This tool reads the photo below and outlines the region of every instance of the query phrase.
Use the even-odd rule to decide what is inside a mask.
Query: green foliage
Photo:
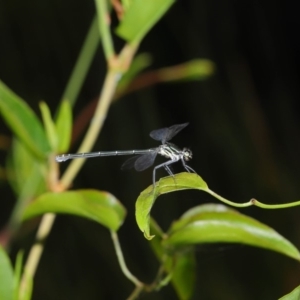
[[[30,300],[32,295],[33,285],[33,280],[31,276],[26,273],[24,275],[22,279],[22,285],[21,283],[22,269],[23,257],[23,253],[24,252],[20,251],[17,256],[16,260],[14,276],[14,300]]]
[[[146,68],[151,65],[152,61],[151,55],[144,53],[136,56],[133,61],[129,69],[122,77],[118,85],[117,90],[117,94],[122,94],[137,75]]]
[[[60,107],[59,106],[57,117],[55,121],[56,133],[57,133],[58,141],[57,148],[55,149],[57,153],[66,152],[69,148],[71,139],[72,129],[72,114],[71,107],[69,101],[62,101]]]
[[[161,230],[154,220],[151,219],[149,224],[152,232],[156,235],[150,242],[153,250],[157,257],[163,264],[165,272],[172,275],[172,283],[181,299],[189,299],[193,293],[196,268],[193,246],[197,244],[210,243],[239,243],[275,251],[300,261],[300,254],[296,247],[283,237],[271,228],[257,221],[223,205],[217,204],[206,204],[194,207],[183,214],[180,219],[174,222],[166,233]]]
[[[116,30],[116,33],[121,37],[128,42],[133,43],[140,42],[143,38],[165,13],[171,6],[174,2],[174,0],[135,0],[130,3],[126,10],[125,15],[122,21]]]
[[[123,222],[126,214],[125,210],[121,203],[112,195],[107,192],[102,192],[94,190],[79,190],[77,191],[71,191],[59,193],[45,193],[39,197],[25,209],[23,219],[25,220],[47,213],[61,213],[70,214],[86,218],[97,222],[105,226],[110,229],[115,231],[119,229]]]
[[[14,300],[19,300],[19,292],[21,279],[22,271],[23,256],[23,252],[21,251],[20,251],[17,256],[16,262],[15,264],[14,281]]]
[[[145,237],[150,240],[155,236],[150,236],[150,213],[151,209],[155,202],[157,197],[162,194],[165,194],[170,192],[177,191],[194,188],[202,190],[207,190],[208,188],[207,184],[203,181],[201,177],[195,174],[183,173],[173,176],[167,177],[160,179],[154,190],[152,185],[150,186],[141,193],[136,202],[136,220],[139,227],[142,232],[143,232]]]
[[[9,181],[15,192],[17,196],[18,195],[26,198],[31,196],[40,194],[46,191],[45,178],[45,164],[39,160],[38,161],[32,152],[28,150],[20,140],[14,138],[12,148],[9,158],[7,162],[7,172]]]
[[[247,216],[241,214],[235,210],[226,207],[222,205],[211,205],[203,205],[192,208],[177,221],[173,223],[168,233],[168,237],[164,241],[165,247],[178,247],[203,243],[225,242],[226,243],[240,243],[267,249],[289,256],[300,261],[300,254],[296,247],[271,228]]]
[[[0,82],[0,112],[3,118],[7,124],[13,132],[33,153],[37,158],[44,159],[50,151],[50,147],[43,129],[39,121],[31,109],[26,103],[26,102],[19,97],[10,90],[4,83]]]
[[[183,64],[171,67],[160,69],[158,75],[162,82],[175,81],[191,81],[195,80],[199,81],[200,80],[206,79],[214,73],[215,67],[214,63],[207,59],[194,59]]]
[[[60,180],[57,165],[54,159],[54,154],[66,152],[70,146],[72,127],[72,114],[70,102],[73,104],[79,92],[99,43],[99,29],[102,36],[102,43],[109,68],[94,116],[95,120],[104,120],[116,89],[117,97],[130,90],[130,85],[152,62],[151,56],[147,54],[134,56],[139,43],[167,11],[175,1],[171,0],[122,0],[123,14],[115,33],[126,41],[119,57],[113,47],[113,41],[107,21],[108,13],[106,0],[95,0],[98,11],[98,22],[94,19],[77,63],[65,92],[63,99],[54,119],[51,115],[51,110],[44,101],[40,105],[44,127],[27,103],[0,81],[0,113],[15,136],[7,164],[8,178],[15,191],[18,200],[8,227],[14,229],[16,223],[49,213],[68,214],[89,219],[102,225],[114,233],[113,241],[123,274],[137,286],[130,300],[138,297],[138,292],[158,290],[171,281],[179,299],[190,299],[194,294],[196,273],[195,245],[206,243],[239,243],[275,251],[300,261],[300,255],[298,249],[282,236],[270,227],[223,205],[209,204],[193,207],[186,212],[164,232],[151,216],[151,210],[158,197],[163,194],[190,189],[196,189],[207,193],[227,204],[239,207],[255,205],[265,208],[281,208],[300,204],[266,205],[255,200],[241,204],[230,201],[211,191],[205,181],[198,174],[183,173],[160,179],[156,186],[150,186],[140,194],[136,202],[136,221],[160,263],[158,274],[152,285],[143,284],[131,274],[126,265],[115,232],[119,230],[126,218],[126,209],[113,195],[105,191],[89,190],[66,191],[81,167],[72,163]],[[23,269],[23,253],[18,253],[14,273],[7,255],[0,247],[0,300],[29,300],[32,295],[34,270]],[[212,75],[215,70],[215,64],[207,59],[195,59],[188,62],[150,72],[151,84],[165,82],[202,80]],[[96,129],[91,126],[82,144],[86,148],[92,148],[103,122]],[[299,287],[281,299],[299,299]],[[149,78],[149,72],[140,86],[146,86]],[[52,226],[49,222],[48,233]]]
[[[55,152],[56,152],[57,147],[58,143],[58,139],[55,127],[55,125],[51,117],[50,109],[49,108],[45,102],[41,102],[40,104],[40,108],[42,115],[43,120],[47,138],[52,151]]]
[[[11,300],[13,299],[13,294],[14,284],[13,271],[9,258],[3,249],[0,246],[0,299]]]
[[[59,108],[57,117],[55,123],[51,116],[50,110],[45,102],[40,102],[40,107],[42,114],[45,129],[48,141],[51,147],[53,153],[57,153],[62,152],[68,150],[71,138],[72,122],[72,114],[70,105],[68,101],[62,101],[62,102]]]
[[[196,274],[196,265],[195,254],[193,248],[187,247],[183,252],[181,248],[179,251],[173,250],[175,251],[170,252],[170,249],[166,248],[162,241],[169,235],[161,230],[155,220],[153,218],[150,222],[151,230],[155,235],[155,238],[150,241],[150,244],[156,256],[163,266],[164,272],[170,275],[171,281],[180,299],[189,299],[192,297],[194,290]]]

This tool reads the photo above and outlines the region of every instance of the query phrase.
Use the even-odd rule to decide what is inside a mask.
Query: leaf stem
[[[119,241],[118,236],[116,232],[111,230],[111,235],[114,246],[119,263],[119,264],[124,275],[140,290],[143,288],[144,284],[135,277],[129,270],[126,265],[124,258]]]
[[[266,209],[280,209],[298,206],[300,205],[300,201],[290,202],[292,203],[280,204],[266,204],[259,201],[253,198],[248,201],[249,202],[242,203],[238,203],[230,201],[219,195],[209,189],[204,189],[204,190],[222,202],[234,207],[238,207],[242,208],[244,207],[255,206]]]
[[[112,39],[110,31],[110,17],[108,12],[107,1],[108,0],[95,0],[96,7],[98,16],[98,25],[100,34],[102,38],[103,47],[105,56],[106,57],[106,61],[109,62],[115,55]]]

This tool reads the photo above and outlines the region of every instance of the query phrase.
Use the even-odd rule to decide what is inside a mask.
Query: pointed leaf
[[[300,298],[300,286],[299,286],[296,288],[290,293],[280,298],[279,300],[299,300]]]
[[[195,59],[182,64],[169,67],[158,70],[157,75],[160,79],[160,81],[168,82],[169,81],[179,81],[198,80],[202,80],[212,75],[215,69],[215,66],[213,62],[207,59]]]
[[[31,151],[29,151],[27,147],[25,147],[23,143],[17,139],[13,139],[12,150],[8,158],[7,163],[7,172],[9,181],[17,195],[26,198],[31,198],[45,191],[46,190],[46,186],[44,178],[44,166],[42,162],[36,160]],[[43,162],[46,164],[47,162]]]
[[[207,184],[203,181],[201,177],[196,174],[188,173],[181,173],[169,177],[161,178],[156,186],[154,192],[152,185],[142,192],[138,198],[136,202],[136,220],[139,227],[142,232],[144,232],[144,236],[149,240],[153,238],[150,234],[150,229],[149,225],[150,217],[150,212],[153,205],[156,199],[159,195],[175,191],[194,188],[199,189],[206,190],[208,189]]]
[[[14,300],[19,300],[19,291],[21,276],[22,269],[23,257],[23,251],[19,251],[17,255],[15,266],[14,277]]]
[[[69,101],[62,101],[62,102],[58,111],[58,114],[56,120],[56,130],[58,137],[58,141],[57,152],[59,153],[66,152],[69,148],[71,140],[72,128],[72,114],[71,107]]]
[[[42,115],[44,126],[44,127],[46,131],[46,135],[50,146],[51,146],[52,152],[56,152],[57,149],[58,139],[55,125],[52,119],[49,107],[47,105],[45,102],[41,102],[40,104],[40,108]]]
[[[117,34],[124,39],[129,42],[139,42],[147,33],[158,21],[165,13],[175,1],[173,0],[134,0],[130,5],[126,11],[125,16],[116,30]]]
[[[205,243],[223,242],[230,243],[241,243],[253,246],[267,249],[278,252],[300,261],[300,254],[296,247],[274,230],[266,225],[257,221],[254,219],[244,215],[233,209],[228,209],[222,205],[211,205],[203,205],[192,209],[190,212],[183,215],[181,219],[173,224],[169,232],[169,237],[163,241],[166,247],[176,246],[174,247]]]
[[[80,190],[76,191],[69,191],[61,193],[46,193],[40,196],[25,209],[23,219],[25,220],[43,214],[51,212],[54,213],[65,213],[87,218],[103,225],[112,230],[117,230],[122,224],[126,213],[125,209],[119,201],[112,195],[107,192],[102,192],[95,190]]]
[[[43,129],[41,124],[27,103],[11,91],[7,86],[0,82],[0,112],[7,124],[13,132],[34,154],[36,156],[42,159],[46,157],[48,152],[50,152],[50,147]]]
[[[8,256],[4,250],[0,246],[0,299],[11,300],[13,299],[13,289],[14,285],[13,270]]]

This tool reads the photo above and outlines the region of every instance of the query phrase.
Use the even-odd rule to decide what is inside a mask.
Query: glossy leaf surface
[[[119,201],[114,196],[109,193],[95,190],[79,190],[77,191],[70,191],[59,193],[47,193],[40,196],[25,209],[23,218],[24,220],[47,213],[64,213],[86,218],[97,222],[112,230],[117,230],[123,222],[126,213],[125,209]]]
[[[300,260],[300,252],[290,242],[270,227],[254,219],[244,215],[235,210],[226,207],[220,204],[210,204],[206,205],[201,205],[193,208],[186,213],[176,222],[171,226],[168,238],[164,240],[165,247],[177,247],[205,243],[217,243],[221,242],[232,243],[240,243],[267,249],[278,252],[298,260]]]
[[[181,173],[169,177],[161,178],[156,186],[154,192],[152,185],[142,192],[138,198],[136,202],[136,220],[139,227],[142,232],[144,232],[144,236],[148,239],[154,237],[150,235],[150,229],[149,225],[150,219],[150,212],[153,205],[156,199],[159,195],[164,194],[171,192],[176,191],[187,189],[193,189],[191,188],[206,190],[208,189],[207,184],[203,181],[201,177],[196,174],[186,173]]]
[[[7,124],[13,132],[34,154],[36,156],[40,158],[45,158],[47,154],[50,150],[50,147],[42,126],[40,122],[26,102],[19,97],[10,90],[4,83],[0,82],[0,112]]]

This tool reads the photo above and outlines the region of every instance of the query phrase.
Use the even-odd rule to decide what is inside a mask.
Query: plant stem
[[[110,25],[110,17],[108,11],[107,4],[107,0],[95,0],[96,8],[97,8],[98,20],[99,31],[102,38],[103,48],[107,63],[108,62],[115,56],[115,54],[109,25]]]
[[[80,51],[79,56],[74,67],[69,80],[66,87],[61,100],[68,100],[72,106],[74,105],[87,73],[93,59],[95,55],[100,39],[99,35],[100,35],[98,27],[98,21],[95,16],[90,26],[89,30],[82,47]]]
[[[92,151],[91,150],[95,142],[102,127],[105,119],[115,91],[118,80],[120,74],[113,70],[108,72],[104,82],[103,88],[92,120],[90,126],[84,139],[81,145],[78,150],[79,153]],[[78,159],[72,161],[66,171],[62,177],[61,182],[62,185],[67,188],[77,174],[81,167],[85,161],[85,159]]]
[[[120,74],[115,68],[110,68],[106,75],[104,83],[92,121],[85,137],[79,149],[79,152],[86,152],[90,151],[94,144],[102,127],[114,95]],[[55,215],[50,213],[43,216],[36,237],[36,242],[30,250],[26,263],[25,263],[23,275],[21,281],[20,294],[26,290],[27,278],[33,278],[42,254],[44,247],[40,242],[47,238],[55,220]],[[106,0],[96,0],[98,11],[98,21],[100,25],[100,31],[103,38],[103,45],[105,54],[109,65],[109,61],[114,55],[113,47],[107,21],[109,15],[107,9]],[[74,69],[73,74],[70,80],[63,97],[75,97],[79,90],[75,90],[74,85],[78,82],[82,82],[82,77],[80,80],[78,73],[83,68],[86,72],[88,68],[87,64],[92,60],[86,57],[93,54],[87,50],[94,50],[95,53],[96,44],[91,45],[85,45],[81,53],[81,58]],[[71,162],[68,168],[62,177],[61,184],[64,188],[67,188],[77,174],[84,162],[84,159],[79,159]],[[92,36],[95,34],[95,21],[91,27],[85,43],[91,43]]]
[[[48,214],[44,215],[39,226],[36,236],[36,241],[30,250],[29,254],[24,267],[24,270],[21,281],[19,295],[20,299],[23,299],[22,295],[24,294],[27,289],[27,280],[33,277],[35,273],[43,251],[44,247],[43,241],[46,239],[50,232],[55,219],[55,214]]]
[[[144,285],[144,284],[137,279],[129,270],[126,265],[124,258],[119,241],[117,233],[115,231],[111,231],[111,235],[112,239],[115,249],[119,264],[124,275],[132,282],[133,282],[136,287],[141,289]]]

